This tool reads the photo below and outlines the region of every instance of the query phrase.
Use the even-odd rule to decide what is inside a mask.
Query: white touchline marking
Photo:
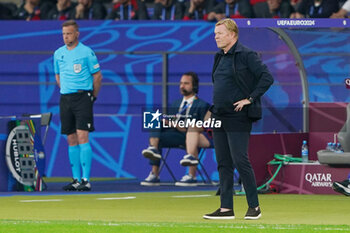
[[[188,198],[203,197],[209,197],[212,195],[182,195],[178,196],[173,196],[171,197],[178,198]]]
[[[287,225],[286,223],[281,225],[277,224],[259,225],[261,224],[233,225],[207,225],[189,224],[185,224],[181,227],[189,228],[212,229],[222,228],[229,229],[266,229],[289,230],[296,230],[305,229],[303,226],[292,224]],[[87,222],[87,225],[104,226],[118,227],[119,226],[133,226],[158,227],[172,227],[177,225],[179,223],[155,223],[133,222],[128,223],[108,222]],[[37,224],[57,224],[53,221],[44,221],[36,220],[38,221],[28,220],[1,220],[0,226],[3,223],[11,224],[15,225],[20,224],[26,224],[30,223]],[[340,231],[349,232],[349,227],[342,228],[339,226],[334,226],[334,228],[328,226],[323,228],[319,225],[316,225],[310,228],[319,232],[336,231]]]
[[[59,202],[63,200],[61,199],[46,199],[42,200],[20,200],[20,202]]]
[[[205,229],[203,228],[209,229],[213,228],[218,229],[216,228],[235,229],[267,229],[288,230],[297,230],[304,229],[304,228],[298,225],[255,225],[257,224],[249,225],[217,225],[213,226],[207,225],[185,224],[186,225],[182,225],[182,227],[189,228],[196,228]],[[103,223],[90,223],[89,221],[88,225],[93,225],[114,226],[137,226],[156,227],[154,228],[161,227],[165,227],[163,226],[171,227],[176,225],[178,223],[142,223],[138,222],[126,223],[115,223],[111,222]],[[331,228],[322,228],[318,226],[315,226],[317,227],[311,229],[313,229],[319,231],[326,231],[324,232],[337,230],[338,231],[344,231],[349,232],[349,228],[337,228],[339,227]]]
[[[127,197],[118,197],[104,198],[97,198],[97,200],[123,200],[130,199],[134,199],[137,197],[131,196]]]

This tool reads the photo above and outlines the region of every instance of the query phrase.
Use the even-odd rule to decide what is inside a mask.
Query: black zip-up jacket
[[[232,64],[234,72],[232,76],[239,87],[243,93],[247,94],[246,98],[252,98],[254,102],[258,103],[260,106],[260,98],[269,88],[273,83],[274,80],[267,67],[265,64],[263,64],[257,53],[246,47],[237,41],[236,43],[236,47],[234,51],[234,64]],[[214,62],[212,73],[212,80],[215,86],[215,81],[213,75],[218,65],[222,55],[221,50],[215,55]],[[257,115],[261,115],[261,108],[257,108],[260,109]],[[230,96],[229,94],[226,96]]]

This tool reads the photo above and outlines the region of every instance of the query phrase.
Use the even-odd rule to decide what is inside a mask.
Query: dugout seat
[[[203,164],[202,160],[205,153],[206,149],[211,149],[214,147],[210,147],[206,148],[199,148],[198,156],[198,160],[197,171],[204,183],[216,185],[211,179]],[[182,146],[178,146],[180,147],[172,147],[162,148],[166,150],[164,154],[161,159],[161,163],[159,169],[159,174],[160,174],[164,167],[165,167],[171,176],[175,183],[177,180],[175,177],[175,176],[167,162],[167,160],[172,149],[183,149],[183,150],[187,149]]]
[[[317,152],[318,159],[321,164],[326,164],[332,166],[346,166],[346,167],[350,166],[350,129],[349,131],[350,123],[350,104],[348,104],[346,109],[347,117],[346,122],[337,135],[338,140],[340,143],[344,151],[344,153],[338,153],[333,151],[325,150],[321,150]]]

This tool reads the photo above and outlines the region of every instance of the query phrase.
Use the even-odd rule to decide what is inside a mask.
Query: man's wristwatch
[[[249,96],[247,99],[250,103],[253,103],[254,99],[253,98]]]

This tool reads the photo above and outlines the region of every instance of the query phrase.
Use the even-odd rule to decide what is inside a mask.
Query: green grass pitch
[[[247,232],[251,233],[296,232],[314,233],[323,232],[350,232],[350,203],[349,198],[339,195],[259,195],[262,212],[262,218],[258,220],[243,220],[244,215],[247,209],[247,204],[244,196],[234,196],[234,204],[235,220],[206,220],[202,218],[203,214],[211,212],[219,207],[219,197],[215,196],[213,191],[201,191],[199,192],[165,192],[101,194],[55,195],[33,195],[0,197],[0,232],[55,232],[59,233],[66,232],[72,233],[77,232],[163,232],[200,232],[204,233],[219,232]]]

